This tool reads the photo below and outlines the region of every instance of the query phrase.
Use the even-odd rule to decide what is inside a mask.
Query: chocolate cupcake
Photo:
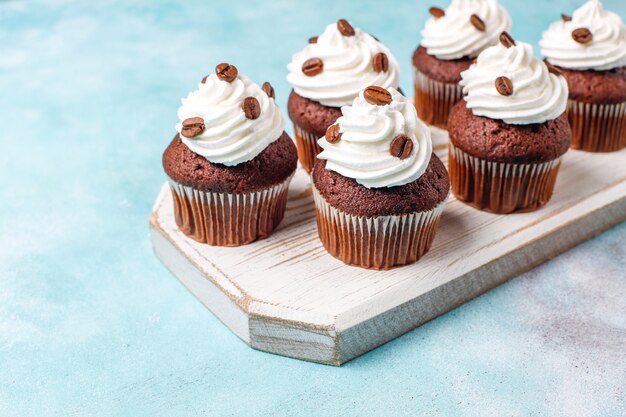
[[[355,99],[352,106],[342,107],[342,115],[318,142],[323,150],[319,155],[312,176],[319,236],[327,251],[347,264],[374,269],[387,269],[415,262],[428,250],[434,238],[449,189],[449,179],[443,163],[432,152],[430,130],[417,117],[414,107],[396,90],[374,86],[366,89]]]
[[[462,89],[458,84],[461,72],[469,68],[474,58],[484,49],[497,43],[499,35],[504,31],[510,31],[511,20],[506,10],[495,0],[453,0],[445,11],[436,7],[429,8],[432,17],[428,19],[422,32],[422,41],[413,54],[413,62],[415,97],[415,105],[419,117],[428,124],[445,129],[450,110],[454,104],[462,98]]]
[[[534,210],[546,204],[552,195],[562,156],[570,145],[571,131],[565,115],[568,91],[566,80],[561,76],[549,71],[547,66],[533,55],[532,47],[528,44],[514,41],[506,35],[498,45],[488,48],[479,55],[476,63],[463,73],[460,83],[466,96],[452,108],[448,124],[450,140],[448,165],[453,193],[458,199],[479,209],[501,214]]]
[[[569,85],[568,118],[572,127],[572,148],[595,152],[604,152],[615,151],[626,147],[626,28],[618,15],[605,10],[599,0],[590,0],[574,12],[571,17],[563,15],[561,20],[551,24],[543,34],[540,44],[542,52],[548,63],[557,67],[567,80]]]
[[[281,221],[285,210],[288,186],[297,165],[297,154],[295,146],[284,130],[284,115],[274,101],[274,92],[268,82],[261,88],[244,75],[239,75],[235,66],[220,63],[216,68],[216,73],[205,77],[197,90],[189,94],[178,111],[180,122],[176,127],[178,133],[165,151],[163,157],[163,166],[169,178],[173,199],[175,220],[182,232],[199,242],[222,246],[239,246],[267,237]]]
[[[295,139],[301,164],[309,173],[312,169],[317,155],[321,150],[317,144],[318,140],[341,115],[340,107],[351,104],[361,91],[370,85],[378,85],[386,88],[391,87],[397,88],[399,83],[399,67],[397,61],[387,48],[372,36],[357,28],[353,28],[346,20],[342,19],[335,23],[328,25],[322,34],[309,40],[309,44],[301,51],[293,55],[292,61],[288,66],[289,73],[287,79],[293,87],[288,103],[288,113],[294,125]]]

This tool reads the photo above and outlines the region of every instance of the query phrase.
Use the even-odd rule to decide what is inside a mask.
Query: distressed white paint
[[[439,315],[617,223],[626,220],[626,150],[600,155],[570,150],[564,158],[553,198],[547,206],[535,212],[502,216],[480,212],[450,198],[443,214],[440,229],[430,252],[416,264],[388,271],[373,271],[347,266],[326,253],[317,237],[313,203],[308,176],[299,169],[291,185],[287,211],[282,224],[270,238],[244,247],[232,248],[211,247],[186,238],[175,226],[169,189],[164,185],[156,201],[150,223],[155,252],[174,274],[238,336],[255,348],[292,357],[337,365],[363,353]],[[438,148],[443,160],[447,160],[445,149]]]
[[[449,141],[447,131],[443,129],[433,126],[429,126],[431,133],[431,137],[433,144],[433,150],[438,151],[445,152],[445,150]]]

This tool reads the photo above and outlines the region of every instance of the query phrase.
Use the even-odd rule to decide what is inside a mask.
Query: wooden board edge
[[[154,253],[157,258],[181,283],[191,294],[209,310],[231,331],[245,343],[254,349],[269,353],[317,363],[339,366],[338,338],[332,326],[325,326],[295,321],[282,320],[251,313],[226,294],[223,289],[196,267],[175,244],[168,239],[164,232],[158,225],[156,214],[152,213],[150,217],[150,235]]]
[[[258,350],[270,353],[306,361],[336,366],[340,366],[339,353],[339,339],[335,330],[331,328],[322,328],[318,326],[312,326],[302,323],[250,314],[250,346]]]
[[[150,219],[150,235],[154,253],[166,268],[180,281],[182,285],[204,305],[238,337],[250,345],[250,336],[249,317],[246,311],[241,308],[239,304],[232,299],[217,285],[213,282],[201,271],[165,236],[160,228],[156,226]]]
[[[554,232],[546,235],[517,249],[508,256],[497,259],[487,264],[479,270],[472,271],[403,304],[358,324],[339,333],[339,364],[345,363],[459,306],[509,280],[529,270],[619,223],[626,221],[626,197],[622,197],[611,204],[588,214],[582,218],[570,222]],[[378,341],[363,343],[368,340],[374,340],[367,334],[377,333]]]

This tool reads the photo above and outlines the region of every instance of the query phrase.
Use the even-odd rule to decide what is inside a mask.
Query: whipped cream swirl
[[[389,88],[393,101],[385,106],[373,105],[365,100],[362,93],[356,98],[351,106],[345,106],[341,109],[343,116],[337,120],[341,137],[339,142],[332,144],[322,137],[317,143],[324,149],[317,157],[327,160],[326,169],[334,171],[346,177],[353,178],[360,184],[368,188],[375,188],[399,186],[415,181],[424,173],[428,166],[432,151],[432,144],[429,128],[417,118],[416,110],[410,102],[393,88]],[[414,142],[411,154],[404,160],[390,154],[391,141],[399,134],[405,134]]]
[[[560,21],[552,23],[542,36],[540,43],[541,51],[550,63],[565,68],[577,70],[596,70],[601,71],[626,66],[626,28],[618,15],[604,9],[599,0],[590,0],[574,12],[571,21]],[[572,31],[580,28],[586,28],[592,33],[592,40],[588,43],[578,43],[572,37]]]
[[[234,166],[253,159],[269,145],[281,136],[285,126],[284,115],[272,98],[246,76],[240,75],[232,82],[222,81],[214,74],[210,74],[204,83],[199,84],[198,90],[192,92],[182,100],[182,105],[177,112],[181,122],[175,126],[180,135],[183,121],[188,118],[199,117],[204,118],[205,130],[197,136],[190,138],[179,135],[183,143],[192,151],[203,156],[212,163],[219,163],[229,166]],[[259,117],[253,120],[247,119],[241,106],[245,98],[250,96],[257,99],[261,109]]]
[[[355,27],[355,36],[343,36],[336,27],[338,26],[334,23],[327,26],[325,31],[318,38],[316,43],[309,44],[301,51],[293,55],[292,61],[288,65],[289,72],[287,79],[292,85],[296,93],[301,96],[331,107],[338,107],[351,104],[355,97],[368,86],[375,85],[386,88],[399,86],[399,66],[397,61],[388,49],[370,35]],[[311,77],[304,74],[301,68],[303,63],[310,58],[320,58],[323,62],[323,71],[319,74]],[[375,55],[380,52],[385,53],[390,64],[386,72],[376,72],[373,67],[372,62]]]
[[[475,64],[461,74],[460,84],[463,88],[467,105],[475,115],[501,120],[509,124],[529,124],[540,123],[557,118],[565,112],[568,95],[568,88],[565,78],[551,73],[545,64],[534,56],[532,46],[526,43],[517,41],[515,46],[507,48],[501,44],[488,48],[479,55]],[[505,96],[498,92],[494,81],[501,76],[507,77],[512,83],[513,91],[511,95]]]
[[[445,11],[445,15],[439,18],[433,17],[428,19],[422,32],[422,38],[421,45],[427,49],[428,54],[442,60],[451,60],[466,57],[474,58],[484,49],[497,43],[499,35],[504,31],[509,31],[511,27],[511,19],[507,11],[495,0],[452,0],[451,4]],[[474,13],[485,23],[485,31],[480,31],[470,22],[470,18]]]

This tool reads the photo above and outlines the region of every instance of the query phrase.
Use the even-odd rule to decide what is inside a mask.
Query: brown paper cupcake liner
[[[435,236],[445,201],[429,211],[419,212],[403,215],[370,217],[350,215],[330,205],[313,185],[313,193],[316,206],[316,214],[319,237],[327,251],[333,256],[347,264],[370,269],[385,270],[415,262],[428,251]]]
[[[572,100],[568,100],[568,104],[567,115],[572,128],[572,148],[592,152],[608,152],[620,150],[626,147],[626,102],[615,104],[593,104]]]
[[[414,100],[415,107],[419,118],[429,125],[433,125],[439,128],[446,129],[447,122],[451,108],[463,97],[462,87],[457,84],[439,82],[431,79],[418,70],[417,68],[413,67],[415,97]]]
[[[295,141],[297,146],[298,158],[305,170],[309,173],[312,171],[318,155],[322,150],[320,146],[317,143],[320,137],[312,133],[305,130],[294,123],[294,131]]]
[[[547,203],[552,196],[562,157],[543,163],[518,164],[487,161],[470,155],[450,144],[449,149],[448,167],[452,191],[456,198],[478,209],[500,214],[531,211],[539,208]]]
[[[292,175],[287,180],[269,188],[255,192],[245,193],[226,193],[202,191],[169,180],[173,198],[175,221],[182,232],[196,241],[216,246],[241,246],[266,237],[278,226],[284,215],[286,205],[288,188]]]

